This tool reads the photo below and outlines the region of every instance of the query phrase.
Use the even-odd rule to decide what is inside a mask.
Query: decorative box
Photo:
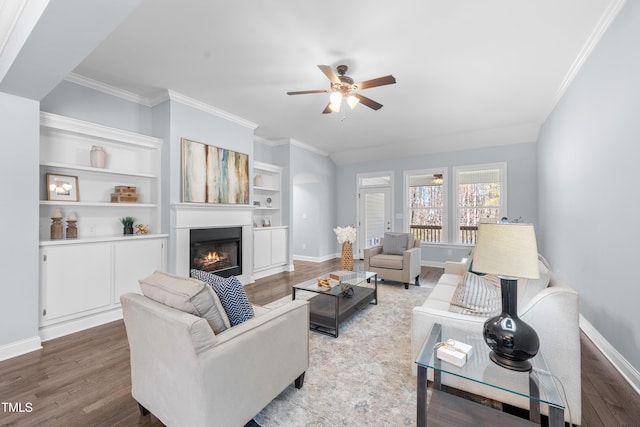
[[[471,356],[472,354],[472,346],[455,340],[449,340],[438,345],[436,356],[440,359],[459,367],[462,367]]]

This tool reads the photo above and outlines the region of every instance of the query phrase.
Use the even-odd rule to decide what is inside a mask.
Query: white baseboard
[[[579,318],[580,328],[620,373],[634,389],[640,395],[640,372],[633,367],[584,317],[580,314]]]
[[[293,266],[287,265],[282,265],[255,272],[253,273],[252,277],[252,281],[268,276],[282,272],[287,271],[293,271]]]
[[[331,254],[320,257],[312,257],[300,255],[293,255],[293,260],[300,261],[314,262],[318,263],[330,260],[337,258],[340,258],[341,254]]]
[[[97,326],[117,320],[122,319],[122,309],[118,307],[111,310],[98,313],[75,319],[65,321],[40,327],[39,332],[40,337],[43,342],[83,330]]]
[[[36,337],[29,338],[4,345],[0,347],[0,361],[6,360],[15,357],[38,350],[42,349],[41,342],[41,338],[38,336],[34,336]]]
[[[421,260],[421,266],[428,267],[440,268],[444,268],[445,263],[444,262],[440,262],[425,260]]]

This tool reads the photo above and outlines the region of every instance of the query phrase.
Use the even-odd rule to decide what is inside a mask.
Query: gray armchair
[[[129,293],[121,296],[123,315],[131,353],[131,377],[133,398],[138,402],[143,415],[151,412],[167,426],[243,426],[293,382],[297,388],[302,387],[305,372],[309,362],[309,313],[307,301],[293,301],[272,310],[256,307],[256,317],[215,335],[206,319],[173,308],[141,295]]]
[[[381,244],[364,250],[364,265],[365,271],[372,271],[377,273],[379,278],[392,281],[403,282],[405,286],[407,290],[410,282],[415,279],[415,285],[419,287],[419,278],[421,271],[421,254],[420,241],[414,238],[412,234],[408,233],[389,233],[385,233],[385,238],[381,239]]]

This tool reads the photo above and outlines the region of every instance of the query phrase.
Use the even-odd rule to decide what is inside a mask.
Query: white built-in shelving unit
[[[150,274],[156,269],[165,269],[167,235],[160,232],[161,139],[58,115],[42,112],[40,132],[40,213],[39,227],[40,243],[40,331],[42,339],[49,339],[119,318],[121,314],[119,296],[126,292],[139,292],[138,280]],[[78,177],[78,201],[49,201],[47,195],[46,177],[47,173]],[[50,239],[51,216],[54,209],[60,209],[64,218],[63,229],[67,224],[66,220],[73,211],[77,217],[77,239],[65,239]],[[111,203],[111,196],[116,186],[134,186],[139,196],[138,203]],[[119,219],[126,216],[136,217],[135,223],[148,225],[149,234],[125,236]],[[106,154],[105,168],[91,167],[90,153],[93,146],[102,146]]]

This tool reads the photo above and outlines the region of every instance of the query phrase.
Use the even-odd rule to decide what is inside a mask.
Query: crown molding
[[[259,135],[254,135],[254,142],[259,143],[270,146],[280,145],[278,144],[265,138],[258,136]]]
[[[618,14],[625,4],[627,0],[612,0],[611,4],[603,14],[584,44],[581,50],[566,74],[553,100],[546,113],[542,119],[542,123],[546,120],[565,93],[588,58],[606,31],[614,21]]]
[[[183,95],[171,90],[167,90],[170,100],[198,109],[202,111],[246,127],[253,130],[257,128],[258,124],[252,122],[232,114],[216,108],[205,103]]]
[[[145,106],[150,107],[152,106],[148,99],[132,92],[124,90],[88,77],[72,72],[64,79],[67,81],[73,83],[110,95],[132,102]]]
[[[289,144],[293,145],[311,152],[327,157],[330,155],[326,152],[310,145],[297,140],[293,138],[289,138]]]

